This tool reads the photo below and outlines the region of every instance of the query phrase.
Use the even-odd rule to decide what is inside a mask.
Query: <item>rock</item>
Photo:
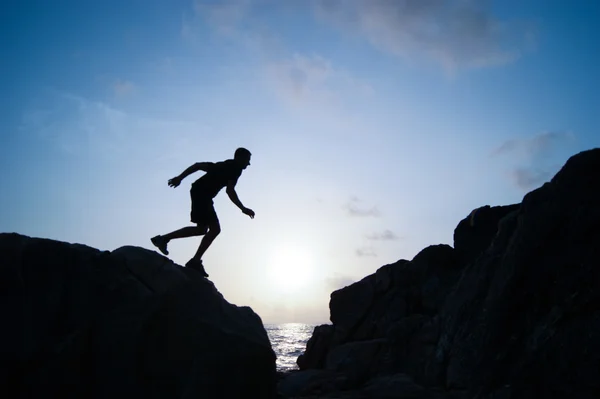
[[[316,326],[310,339],[308,340],[305,352],[297,358],[297,364],[300,370],[315,369],[324,368],[326,356],[330,348],[333,337],[333,325],[319,325],[321,326]]]
[[[386,347],[387,341],[384,339],[373,339],[375,340],[352,342],[337,346],[329,351],[326,362],[326,369],[343,373],[344,375],[348,376],[349,387],[356,387],[360,385],[373,374],[373,370],[379,357],[380,352]]]
[[[454,230],[454,247],[461,259],[462,263],[467,264],[476,259],[490,244],[497,232],[498,228],[498,223],[507,215],[518,210],[521,204],[512,204],[514,205],[489,207],[488,205],[478,208],[472,211],[469,216],[462,220]]]
[[[308,371],[292,372],[283,378],[278,387],[280,394],[284,397],[309,399],[310,398],[318,398],[322,399],[329,398],[365,398],[382,399],[386,398],[425,399],[450,399],[452,396],[438,390],[425,388],[415,383],[409,375],[399,373],[374,377],[357,388],[355,384],[348,383],[348,377],[341,373],[337,373],[329,370],[306,370]],[[454,398],[459,399],[455,394]]]
[[[365,277],[360,281],[336,291],[331,294],[330,308],[331,320],[334,326],[333,331],[332,347],[351,341],[366,340],[385,337],[387,330],[393,323],[410,314],[421,313],[434,315],[442,305],[445,297],[459,275],[460,267],[453,248],[447,245],[435,245],[424,249],[411,261],[401,260],[393,264],[382,266],[375,274]]]
[[[411,261],[401,260],[393,264],[383,266],[373,274],[356,283],[332,293],[330,306],[332,325],[318,327],[309,341],[305,354],[297,360],[301,369],[320,368],[341,372],[348,376],[348,385],[343,388],[356,388],[365,381],[382,373],[411,372],[416,378],[427,380],[428,372],[427,357],[435,352],[439,331],[439,320],[436,316],[451,288],[458,278],[461,268],[453,248],[447,245],[434,245],[424,249]]]
[[[361,324],[372,304],[375,293],[375,276],[371,275],[346,287],[333,292],[330,299],[330,319],[335,327],[333,339],[333,344],[337,345],[345,342],[352,337],[359,339],[356,335],[356,330]]]
[[[423,315],[416,314],[405,318],[395,323],[393,327],[388,331],[388,337],[389,345],[384,357],[387,361],[379,361],[382,367],[378,372],[391,372],[410,373],[411,376],[421,382],[426,382],[431,384],[431,379],[428,374],[428,359],[431,358],[435,351],[439,336],[439,321],[438,317],[433,318]]]
[[[210,281],[200,277],[197,272],[180,267],[157,253],[134,247],[124,247],[112,252],[103,252],[85,246],[10,234],[0,234],[0,281],[3,327],[0,331],[0,383],[2,397],[61,397],[65,398],[200,397],[224,398],[237,397],[276,397],[275,356],[260,318],[249,307],[238,307],[227,302]]]
[[[411,262],[411,264],[418,276],[414,283],[419,290],[417,301],[420,306],[412,308],[410,313],[433,315],[437,314],[443,304],[448,293],[458,278],[461,267],[456,251],[451,247],[447,245],[434,245],[426,248],[417,254]]]
[[[551,181],[526,195],[521,203],[507,206],[478,208],[458,225],[454,233],[454,248],[444,245],[428,246],[410,261],[402,260],[382,267],[359,282],[332,293],[330,305],[332,326],[327,329],[334,338],[328,347],[325,367],[348,374],[348,382],[342,392],[322,397],[431,397],[471,399],[572,398],[596,398],[600,396],[600,386],[597,375],[600,358],[600,198],[600,148],[572,156]]]
[[[429,377],[450,389],[466,389],[470,384],[471,369],[465,367],[471,362],[470,357],[475,356],[471,334],[479,334],[480,319],[488,310],[483,304],[496,269],[494,265],[487,265],[483,259],[479,259],[479,261],[469,265],[465,270],[461,277],[448,296],[445,306],[440,313],[442,327],[435,357],[429,359],[430,369],[440,373]],[[518,214],[511,214],[500,222],[498,233],[484,257],[495,260],[508,244],[517,226],[518,220]],[[462,349],[463,344],[471,349]]]
[[[386,398],[403,399],[433,399],[442,398],[442,395],[436,393],[426,389],[414,382],[411,377],[405,374],[400,373],[392,375],[387,375],[376,377],[369,381],[360,391],[368,398],[378,398],[382,399]]]
[[[341,386],[345,384],[346,377],[342,374],[331,370],[308,370],[304,371],[300,371],[287,373],[278,384],[278,390],[279,394],[288,397],[305,396],[313,394],[331,393],[339,390]]]
[[[594,372],[600,362],[600,314],[597,310],[600,306],[600,184],[600,148],[578,154],[570,159],[552,181],[526,195],[518,211],[502,223],[498,234],[484,255],[466,269],[459,283],[448,298],[446,307],[440,316],[444,321],[437,354],[446,365],[446,386],[467,388],[472,396],[480,398],[570,397],[589,398],[598,396],[600,386]]]

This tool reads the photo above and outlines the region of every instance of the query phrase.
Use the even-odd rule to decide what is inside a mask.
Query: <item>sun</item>
[[[307,285],[312,277],[313,261],[309,252],[301,247],[292,245],[286,245],[275,248],[270,258],[268,268],[269,278],[274,287],[281,291],[289,293],[298,291]]]

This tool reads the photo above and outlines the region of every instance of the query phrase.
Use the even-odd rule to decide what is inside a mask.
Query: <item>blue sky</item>
[[[546,182],[572,154],[600,145],[600,40],[596,34],[600,19],[599,2],[434,0],[304,1],[245,0],[235,1],[9,1],[3,6],[1,80],[4,93],[0,110],[0,184],[0,230],[85,244],[104,250],[132,244],[152,249],[149,238],[189,224],[189,185],[200,175],[188,177],[178,189],[169,188],[166,181],[197,161],[215,161],[231,158],[236,147],[245,146],[253,152],[252,165],[242,174],[237,191],[243,203],[257,212],[254,221],[246,217],[221,193],[215,201],[223,231],[203,258],[216,287],[233,303],[252,306],[266,322],[327,322],[329,292],[399,259],[410,259],[427,244],[452,243],[453,227],[475,207],[520,202],[524,194]],[[171,259],[182,265],[195,253],[198,237],[170,243]]]

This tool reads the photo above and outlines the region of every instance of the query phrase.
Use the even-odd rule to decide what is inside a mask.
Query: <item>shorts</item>
[[[200,226],[208,226],[219,222],[214,206],[212,198],[207,197],[206,195],[198,190],[192,190],[190,191],[191,201],[191,222],[198,224]]]

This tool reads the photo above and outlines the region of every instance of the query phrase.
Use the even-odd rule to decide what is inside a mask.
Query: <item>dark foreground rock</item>
[[[332,324],[317,327],[298,363],[303,372],[319,370],[318,386],[297,388],[296,397],[314,395],[331,398],[385,397],[490,399],[561,398],[600,398],[600,207],[600,148],[574,155],[552,180],[525,196],[521,204],[476,209],[459,223],[454,233],[454,246],[440,245],[425,248],[412,261],[403,260],[381,267],[376,273],[331,294],[330,309]],[[279,387],[287,383],[284,377]]]
[[[238,307],[227,302],[211,282],[200,277],[197,272],[180,267],[157,253],[134,247],[124,247],[112,252],[103,252],[85,246],[27,237],[15,234],[0,234],[0,309],[2,317],[0,332],[0,398],[273,398],[276,394],[275,356],[260,318],[248,307]]]

